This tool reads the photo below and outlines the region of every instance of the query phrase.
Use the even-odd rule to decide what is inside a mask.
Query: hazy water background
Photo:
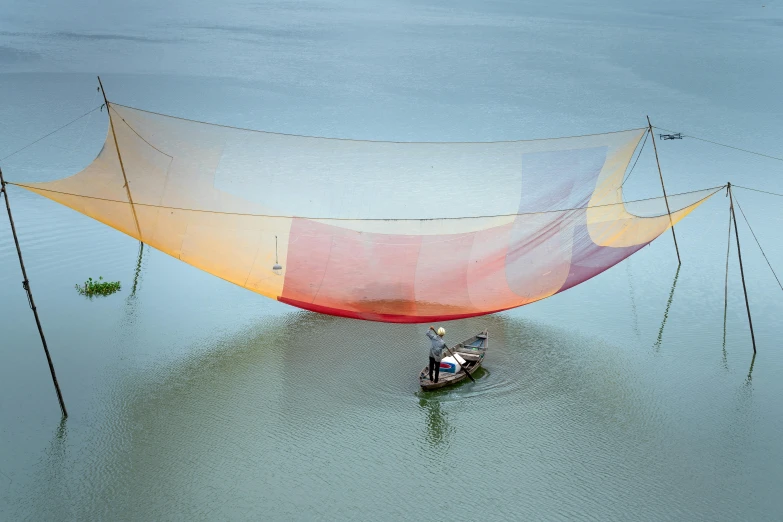
[[[726,198],[718,194],[676,228],[684,264],[678,274],[670,234],[595,279],[543,302],[499,315],[445,324],[453,341],[489,327],[492,349],[479,383],[431,395],[419,393],[414,375],[425,361],[424,327],[359,322],[307,314],[255,295],[147,248],[140,259],[138,243],[62,206],[12,187],[9,192],[34,292],[71,417],[63,426],[31,313],[26,304],[7,220],[0,218],[0,519],[376,519],[463,516],[488,519],[581,519],[781,520],[780,483],[783,478],[781,316],[783,296],[743,223],[740,230],[759,352],[754,369],[736,258],[732,251],[726,340],[723,344],[723,293],[728,215]],[[783,3],[771,2],[452,2],[121,2],[5,0],[0,7],[0,158],[99,104],[95,74],[101,74],[110,100],[198,120],[290,133],[371,139],[469,141],[551,137],[642,127],[647,113],[659,126],[781,156],[780,86],[783,75]],[[783,193],[782,164],[689,139],[658,144],[670,193],[733,182]],[[9,181],[53,180],[79,170],[97,154],[106,133],[106,112],[96,113],[0,164]],[[783,270],[781,198],[736,191],[774,267]],[[650,143],[626,187],[628,199],[661,194]],[[76,294],[73,285],[98,275],[124,283],[120,295],[89,301]]]

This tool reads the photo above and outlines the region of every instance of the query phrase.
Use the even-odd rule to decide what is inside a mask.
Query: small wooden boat
[[[446,366],[454,366],[444,360],[450,357],[449,352],[443,352],[446,357],[442,362],[437,384],[429,380],[429,368],[425,367],[421,372],[419,376],[419,382],[422,389],[427,390],[431,390],[440,388],[457,383],[467,378],[467,373],[473,374],[481,365],[488,347],[488,333],[486,330],[469,339],[450,348],[451,352],[465,361],[464,364],[460,364],[461,368],[455,373],[449,373],[448,367],[444,367],[444,361]]]

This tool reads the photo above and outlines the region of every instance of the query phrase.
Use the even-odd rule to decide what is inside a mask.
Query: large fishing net
[[[26,188],[90,216],[187,263],[243,287],[294,306],[333,315],[388,322],[422,322],[475,316],[521,306],[553,295],[597,275],[647,245],[719,189],[712,189],[668,196],[671,221],[663,197],[624,203],[621,184],[626,168],[645,129],[560,139],[483,143],[393,143],[304,137],[246,130],[184,120],[111,103],[112,125],[103,148],[93,163],[74,176],[52,182],[21,184]]]

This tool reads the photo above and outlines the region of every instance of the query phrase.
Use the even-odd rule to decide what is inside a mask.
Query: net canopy
[[[181,119],[110,103],[111,125],[103,148],[95,160],[81,172],[58,181],[20,185],[115,228],[185,262],[245,288],[290,305],[327,314],[377,321],[414,323],[463,318],[505,310],[540,300],[584,282],[638,251],[720,189],[716,188],[670,196],[671,222],[663,197],[624,203],[621,185],[624,173],[645,129],[559,139],[482,143],[397,143],[304,137],[246,130]]]

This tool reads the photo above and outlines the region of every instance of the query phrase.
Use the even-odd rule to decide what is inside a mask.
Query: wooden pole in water
[[[681,266],[681,260],[677,243],[676,236],[666,193],[657,151],[653,128],[650,121],[649,116],[647,116],[648,126],[654,148],[657,166],[665,200],[667,211],[669,218],[676,251],[678,262]]]
[[[48,363],[52,379],[57,395],[63,418],[67,418],[68,415],[57,379],[55,370],[48,348],[41,324],[30,288],[16,231],[8,198],[6,183],[3,178],[2,169],[0,169],[0,191],[4,196],[8,216],[23,276],[23,287],[27,294],[29,305],[33,312]]]
[[[735,237],[736,241],[742,282],[750,330],[754,355],[756,354],[756,344],[748,298],[741,255],[741,251],[739,239],[735,212],[734,212],[732,191],[730,181],[727,185],[727,187],[730,199],[730,210],[734,224]]]
[[[131,209],[136,226],[139,240],[143,243],[142,236],[136,212],[124,166],[115,131],[111,114],[110,104],[104,91],[100,77],[98,75],[98,79],[101,92],[103,96],[108,115],[109,115],[110,125],[122,173],[124,179],[127,196],[131,207]]]

